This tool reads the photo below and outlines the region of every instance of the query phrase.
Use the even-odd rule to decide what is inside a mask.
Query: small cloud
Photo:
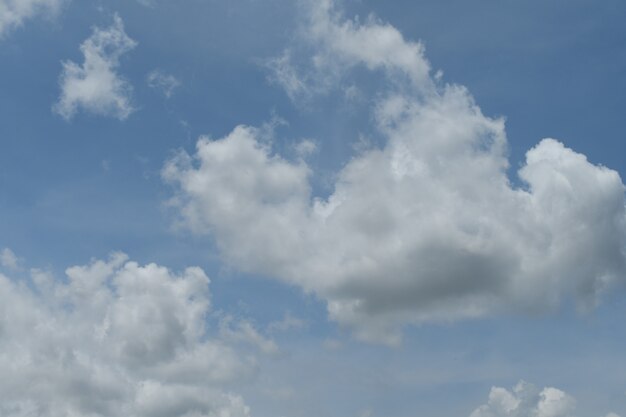
[[[267,61],[266,66],[269,71],[268,81],[276,84],[283,88],[286,93],[292,101],[296,101],[299,97],[306,97],[311,93],[311,89],[304,77],[301,75],[293,64],[290,51],[286,50],[282,55]]]
[[[493,387],[490,392],[488,402],[475,410],[469,417],[521,417],[525,416],[548,417],[570,417],[575,409],[576,403],[575,399],[568,394],[556,388],[548,387],[540,390],[535,386],[521,380],[511,391],[500,387]],[[606,417],[614,417],[610,415]]]
[[[82,65],[69,61],[63,62],[63,70],[60,77],[61,94],[57,103],[53,106],[53,110],[67,120],[71,120],[79,109],[98,115],[114,117],[124,121],[135,109],[131,103],[132,86],[117,73],[121,56],[136,47],[137,43],[125,33],[122,19],[116,14],[113,24],[107,29],[95,28],[91,36],[81,44],[80,49],[84,56],[84,61]]]
[[[358,87],[356,85],[352,84],[344,89],[344,96],[347,101],[353,102],[358,100],[362,97],[362,93]]]
[[[39,16],[55,16],[66,2],[66,0],[29,0],[7,1],[2,0],[0,3],[0,39],[10,31],[23,25],[24,21]]]
[[[177,78],[170,74],[166,74],[160,70],[153,70],[147,75],[146,80],[148,86],[158,91],[163,94],[166,98],[170,98],[176,90],[181,86],[181,82]]]
[[[316,143],[309,139],[304,139],[297,143],[294,147],[296,153],[299,157],[303,158],[308,156],[316,152],[318,148]]]
[[[0,265],[5,268],[13,270],[17,270],[20,269],[20,263],[19,259],[12,250],[8,248],[4,248],[0,253]]]

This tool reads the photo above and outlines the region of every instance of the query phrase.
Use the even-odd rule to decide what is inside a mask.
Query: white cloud
[[[617,172],[594,164],[556,140],[544,139],[527,153],[525,165],[518,172],[523,188],[512,186],[507,175],[507,144],[503,120],[486,117],[463,86],[443,85],[425,76],[429,67],[418,44],[404,41],[394,28],[371,19],[364,24],[338,21],[336,15],[329,14],[329,2],[321,2],[313,16],[313,34],[335,33],[339,42],[320,43],[324,54],[382,70],[391,81],[389,89],[376,95],[373,113],[377,131],[387,139],[383,147],[365,150],[353,157],[338,174],[333,193],[326,199],[312,197],[309,178],[313,173],[303,160],[292,162],[272,152],[260,129],[239,126],[219,141],[200,137],[194,155],[182,153],[166,163],[162,176],[176,188],[172,204],[178,208],[182,224],[197,233],[211,233],[224,259],[243,271],[272,276],[325,298],[331,318],[353,329],[359,339],[395,344],[400,341],[403,324],[484,316],[505,311],[534,312],[555,308],[564,297],[575,299],[583,309],[593,307],[604,292],[626,276],[626,218],[623,184]],[[367,44],[387,46],[364,51]]]
[[[419,42],[408,42],[397,29],[371,16],[362,23],[357,19],[352,20],[344,19],[340,11],[336,10],[333,0],[308,1],[309,15],[308,23],[301,36],[307,46],[302,54],[308,59],[297,60],[301,56],[292,48],[286,49],[282,55],[267,62],[267,67],[270,72],[270,80],[282,86],[292,100],[308,99],[314,94],[327,90],[335,85],[350,67],[361,65],[371,70],[381,70],[409,81],[410,86],[422,92],[433,91],[434,85],[429,75],[430,65],[424,57],[424,46]],[[354,85],[345,86],[349,97],[357,91]]]
[[[19,269],[19,260],[13,251],[9,248],[4,248],[0,253],[0,265],[5,268],[15,270]]]
[[[338,59],[347,65],[363,64],[370,69],[382,69],[392,72],[400,71],[407,75],[413,84],[422,87],[428,86],[432,83],[429,76],[430,66],[424,55],[424,49],[422,43],[406,41],[397,29],[370,16],[363,24],[356,20],[346,20],[334,9],[334,0],[322,0],[311,3],[311,19],[308,34],[312,41],[321,43],[321,48],[313,58],[314,64],[318,67],[324,68],[332,63],[336,64]]]
[[[507,390],[499,387],[493,387],[490,392],[488,402],[474,411],[469,417],[525,417],[529,416],[538,417],[571,417],[575,407],[575,400],[570,396],[564,392],[556,388],[548,387],[541,390],[537,389],[534,385],[526,383],[522,381],[516,385],[512,391]]]
[[[0,39],[10,31],[22,25],[24,21],[39,16],[48,16],[57,14],[66,2],[66,0],[0,0]]]
[[[179,88],[181,84],[179,80],[172,75],[163,72],[159,70],[153,70],[147,75],[146,79],[148,86],[162,93],[165,97],[170,98],[173,94],[177,88]]]
[[[551,387],[547,387],[540,390],[535,386],[521,380],[511,391],[500,387],[493,387],[490,392],[488,402],[475,410],[471,413],[470,417],[575,417],[576,400],[568,394],[556,388]],[[605,417],[620,417],[616,414],[611,412]]]
[[[303,139],[294,146],[295,151],[298,156],[302,158],[305,158],[310,155],[314,153],[318,150],[318,145],[313,141],[309,139]]]
[[[229,392],[228,385],[248,377],[253,364],[243,359],[223,341],[207,334],[205,320],[210,307],[209,280],[199,267],[188,268],[179,276],[156,264],[142,266],[130,261],[122,254],[115,254],[107,261],[94,261],[88,265],[68,268],[66,282],[55,281],[48,273],[34,270],[31,284],[0,276],[0,345],[0,414],[7,417],[98,416],[160,417],[165,416],[196,417],[249,416],[249,410],[240,397]]]
[[[69,60],[63,63],[63,69],[60,79],[61,94],[59,100],[53,107],[55,111],[67,120],[71,119],[79,109],[99,115],[115,117],[121,120],[126,119],[134,110],[131,100],[132,85],[117,73],[121,56],[136,47],[137,43],[125,33],[121,18],[116,15],[113,24],[106,29],[94,28],[92,35],[82,43],[80,48],[85,60],[81,66]]]
[[[285,91],[291,100],[295,101],[302,97],[308,97],[311,93],[310,81],[303,79],[303,74],[299,73],[292,63],[292,58],[289,51],[287,50],[279,57],[268,60],[266,65],[270,72],[269,80],[281,86]]]

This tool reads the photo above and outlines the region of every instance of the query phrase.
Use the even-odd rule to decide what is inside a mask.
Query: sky
[[[526,1],[234,0],[0,0],[0,415],[10,417],[320,417],[626,417],[626,328],[626,209],[623,179],[626,169],[623,111],[626,107],[626,4],[619,0]]]

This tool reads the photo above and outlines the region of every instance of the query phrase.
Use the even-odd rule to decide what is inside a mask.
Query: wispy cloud
[[[243,342],[254,346],[266,354],[275,354],[279,352],[279,349],[276,343],[272,340],[261,334],[251,322],[247,320],[238,320],[229,315],[221,317],[219,328],[221,337],[232,342]]]
[[[24,21],[39,16],[45,16],[56,15],[68,0],[0,0],[0,39],[12,30],[23,25]]]
[[[152,71],[147,75],[146,80],[148,86],[158,91],[163,94],[166,98],[170,98],[176,90],[181,86],[181,82],[177,78],[170,74],[167,74],[162,71],[157,69]]]
[[[80,110],[103,116],[109,116],[124,120],[135,110],[131,102],[132,87],[128,81],[118,74],[117,70],[120,64],[120,57],[136,47],[137,43],[125,33],[122,19],[116,15],[113,24],[106,29],[94,28],[92,35],[81,45],[80,49],[84,56],[84,61],[82,65],[69,61],[63,62],[63,70],[60,77],[61,96],[52,109],[68,121]]]

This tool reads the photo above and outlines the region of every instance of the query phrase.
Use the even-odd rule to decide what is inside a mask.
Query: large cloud
[[[22,25],[24,21],[39,15],[55,15],[67,0],[0,0],[0,39],[11,30]]]
[[[576,402],[574,398],[568,394],[554,387],[547,387],[540,390],[532,384],[521,381],[510,391],[504,388],[498,387],[493,387],[490,392],[487,404],[481,406],[471,413],[470,417],[573,417],[575,414]],[[610,413],[605,417],[620,417],[614,413]]]
[[[565,296],[575,298],[583,308],[593,307],[603,292],[624,278],[626,272],[624,187],[617,172],[592,163],[555,139],[544,139],[526,154],[526,163],[517,173],[524,186],[514,187],[507,178],[507,146],[503,120],[485,117],[464,87],[442,84],[430,74],[420,44],[405,41],[395,28],[372,19],[363,24],[341,20],[327,0],[314,6],[307,36],[317,51],[307,73],[299,84],[290,79],[288,86],[302,86],[324,75],[327,66],[335,77],[338,70],[347,77],[352,66],[362,65],[386,76],[388,89],[376,95],[373,113],[377,130],[387,141],[380,149],[370,149],[354,156],[338,174],[333,193],[326,199],[312,197],[309,181],[313,174],[304,160],[290,161],[274,153],[257,129],[240,125],[221,140],[199,139],[195,155],[181,153],[166,164],[162,176],[176,187],[173,204],[178,207],[182,223],[198,233],[211,233],[225,259],[241,270],[268,275],[299,286],[326,299],[331,318],[354,329],[359,338],[390,343],[398,342],[402,324],[483,316],[507,310],[534,311],[552,308]]]
[[[248,376],[253,364],[239,356],[234,349],[218,338],[210,337],[206,330],[206,316],[210,308],[209,280],[200,268],[189,268],[177,276],[165,268],[154,264],[144,266],[128,261],[124,254],[116,254],[107,261],[94,261],[88,265],[68,268],[66,282],[55,281],[47,272],[34,271],[30,280],[13,280],[0,274],[0,372],[0,415],[10,417],[40,416],[45,417],[61,416],[198,417],[249,416],[249,411],[241,397],[228,391],[228,386]]]
[[[116,117],[121,120],[126,119],[134,110],[131,101],[132,86],[117,73],[120,57],[134,48],[138,44],[125,33],[123,23],[120,17],[116,15],[113,23],[108,29],[94,28],[92,35],[81,44],[80,48],[85,60],[81,66],[69,60],[63,63],[63,69],[60,79],[61,94],[59,100],[54,106],[54,110],[67,120],[71,119],[79,109],[99,115]]]

